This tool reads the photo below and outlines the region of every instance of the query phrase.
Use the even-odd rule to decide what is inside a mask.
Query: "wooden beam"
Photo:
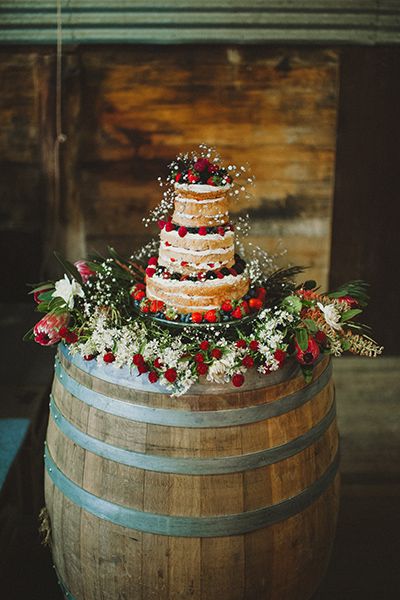
[[[106,0],[61,0],[63,19],[63,42],[67,44],[89,43],[235,43],[336,44],[356,44],[367,45],[400,43],[400,4],[394,0],[324,0],[250,0],[246,2],[235,0],[204,0],[200,7],[187,0],[167,0],[148,3],[144,0],[117,0],[113,2]],[[0,9],[0,44],[53,44],[56,40],[56,2],[47,0],[9,0],[2,3]]]

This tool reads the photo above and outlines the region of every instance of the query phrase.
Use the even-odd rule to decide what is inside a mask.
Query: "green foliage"
[[[295,331],[295,336],[297,343],[301,350],[306,351],[308,346],[309,335],[307,329],[305,328],[296,328]]]
[[[74,264],[71,263],[67,260],[62,257],[58,252],[54,251],[55,256],[62,266],[67,273],[68,274],[73,278],[80,283],[82,283],[82,278],[80,274]]]
[[[353,298],[363,307],[367,305],[369,300],[369,295],[367,294],[367,290],[370,285],[361,280],[353,280],[339,287],[337,290],[328,292],[327,295],[331,298],[339,298],[345,296],[349,296]]]
[[[301,299],[297,296],[293,295],[289,295],[291,296],[288,296],[283,300],[281,305],[283,309],[292,314],[300,314],[302,307],[302,303]]]
[[[341,314],[341,322],[349,321],[359,314],[363,312],[362,311],[361,309],[350,309]]]

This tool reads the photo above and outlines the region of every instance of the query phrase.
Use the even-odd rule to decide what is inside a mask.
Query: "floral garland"
[[[97,257],[89,261],[78,261],[73,265],[58,256],[68,274],[58,281],[48,281],[34,287],[32,291],[38,311],[46,314],[25,337],[45,346],[51,346],[61,341],[68,345],[71,353],[80,355],[87,361],[96,360],[99,364],[131,368],[133,374],[147,378],[150,383],[160,382],[172,393],[178,395],[185,393],[199,380],[220,383],[230,382],[238,388],[242,386],[249,369],[265,375],[277,370],[291,357],[299,364],[307,381],[311,379],[313,366],[322,353],[339,356],[346,351],[360,355],[374,357],[382,353],[383,349],[369,337],[369,328],[359,323],[357,319],[367,303],[366,284],[360,281],[350,282],[334,292],[320,293],[314,280],[296,285],[290,277],[303,270],[299,268],[279,270],[269,274],[258,286],[263,290],[263,308],[258,307],[250,323],[244,319],[215,326],[213,322],[188,328],[183,322],[177,329],[161,326],[149,316],[134,311],[142,285],[146,263],[133,259],[125,260],[111,249],[109,258]]]

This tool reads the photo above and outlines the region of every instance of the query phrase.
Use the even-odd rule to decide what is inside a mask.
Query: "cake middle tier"
[[[210,226],[221,225],[228,222],[229,218],[229,207],[228,190],[205,185],[197,186],[197,191],[195,186],[182,186],[175,186],[175,196],[174,205],[173,222],[183,226],[190,227]]]
[[[213,269],[218,269],[224,267],[231,267],[234,263],[234,233],[227,230],[223,236],[217,233],[210,233],[205,235],[201,235],[197,233],[187,233],[184,237],[180,237],[177,230],[167,231],[165,229],[160,232],[159,264],[177,272],[188,273]]]
[[[173,307],[181,313],[188,313],[196,311],[205,311],[219,308],[225,300],[238,300],[244,296],[247,292],[249,287],[249,280],[246,275],[242,274],[237,276],[229,275],[221,279],[217,279],[193,282],[186,280],[182,281],[171,279],[165,279],[160,275],[154,275],[152,278],[146,277],[146,294],[149,299],[160,300]]]

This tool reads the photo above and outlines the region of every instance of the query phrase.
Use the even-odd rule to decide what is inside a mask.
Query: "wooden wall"
[[[250,163],[257,180],[254,198],[248,206],[242,204],[232,207],[236,216],[250,210],[253,220],[252,241],[273,252],[279,242],[289,251],[287,261],[311,266],[309,274],[326,285],[328,280],[338,86],[338,52],[327,49],[285,48],[266,46],[189,46],[76,47],[68,49],[64,61],[63,96],[63,127],[68,139],[61,149],[61,196],[58,201],[52,188],[54,120],[54,57],[50,48],[4,48],[0,55],[0,67],[5,75],[0,112],[0,162],[4,171],[5,217],[1,224],[2,234],[11,230],[20,235],[23,246],[30,240],[35,269],[41,264],[49,269],[48,254],[55,245],[75,259],[87,249],[103,249],[108,242],[127,253],[157,232],[143,229],[141,219],[161,198],[156,176],[164,173],[166,163],[182,150],[190,149],[202,142],[217,146],[223,156],[237,163]]]

